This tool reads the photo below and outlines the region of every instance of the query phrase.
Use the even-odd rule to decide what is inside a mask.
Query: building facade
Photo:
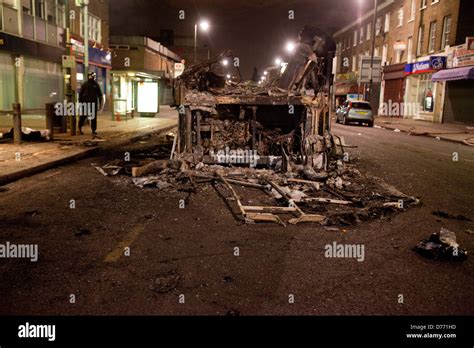
[[[184,67],[182,60],[178,55],[159,43],[149,38],[140,36],[113,36],[110,41],[113,54],[112,62],[113,66],[112,76],[113,82],[113,115],[117,118],[123,116],[127,117],[132,115],[147,116],[155,116],[159,111],[159,105],[172,105],[174,101],[173,93],[174,87],[174,80],[178,73],[178,68],[182,71]]]
[[[407,80],[405,102],[419,106],[420,112],[414,118],[440,123],[444,122],[446,90],[447,85],[445,81],[433,80],[433,75],[439,71],[447,68],[448,54],[452,47],[466,43],[466,36],[474,34],[473,29],[474,13],[473,2],[469,0],[418,0],[414,37],[415,42],[414,49],[415,61],[406,67]]]
[[[75,5],[75,0],[0,0],[0,111],[11,111],[13,102],[20,103],[24,112],[44,113],[46,103],[62,101],[66,98],[71,101],[75,101],[81,85],[84,81],[84,30],[83,11]],[[111,53],[108,47],[109,34],[108,11],[108,0],[90,0],[89,5],[89,44],[90,70],[95,71],[103,91],[108,94],[110,87]],[[72,57],[65,66],[65,56]]]
[[[466,44],[466,37],[474,34],[474,17],[473,0],[379,0],[375,24],[375,45],[374,56],[382,60],[382,79],[379,90],[374,89],[375,96],[371,102],[380,115],[403,117],[435,122],[443,122],[446,88],[446,82],[433,80],[433,74],[447,68],[448,54],[454,46]],[[368,32],[374,17],[374,10],[363,17],[343,28],[333,35],[337,43],[335,91],[342,96],[348,92],[364,89],[359,86],[355,87],[359,72],[360,55],[370,55],[372,40]]]
[[[67,7],[65,1],[61,0],[0,0],[0,111],[6,112],[11,111],[13,103],[20,103],[24,113],[44,110],[46,103],[62,100],[64,94],[63,89],[62,56],[66,51],[66,39]]]
[[[102,90],[107,95],[107,101],[110,101],[111,87],[110,83],[111,79],[112,59],[112,54],[109,48],[109,4],[108,0],[91,0],[88,5],[89,59],[89,64],[88,68],[89,72],[95,72],[97,76],[97,80]],[[80,7],[76,6],[75,0],[68,0],[70,22],[69,20],[70,44],[68,48],[68,54],[73,57],[76,63],[72,73],[72,78],[71,82],[73,93],[78,93],[82,84],[86,81],[84,59],[85,48],[84,41],[84,20],[83,11]],[[110,102],[106,102],[107,109],[111,108]]]

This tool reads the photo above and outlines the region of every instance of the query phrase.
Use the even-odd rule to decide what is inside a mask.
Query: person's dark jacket
[[[79,102],[82,103],[95,103],[96,105],[96,109],[98,109],[102,98],[103,94],[99,85],[95,80],[87,80],[81,87],[81,89],[79,95]]]

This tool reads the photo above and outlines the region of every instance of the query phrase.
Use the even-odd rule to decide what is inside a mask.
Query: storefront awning
[[[445,81],[450,81],[470,79],[474,79],[474,66],[469,66],[471,67],[465,67],[450,69],[442,70],[438,72],[433,75],[432,79],[434,82]]]

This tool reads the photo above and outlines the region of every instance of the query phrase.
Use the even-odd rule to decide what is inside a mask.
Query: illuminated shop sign
[[[446,68],[446,57],[442,56],[431,56],[429,60],[407,64],[405,68],[405,75],[416,74],[428,73]]]

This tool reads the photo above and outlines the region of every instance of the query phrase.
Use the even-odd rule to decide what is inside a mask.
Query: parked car
[[[371,104],[365,101],[347,101],[336,110],[336,123],[341,123],[345,125],[354,122],[361,124],[366,123],[370,127],[374,127],[374,115]]]

